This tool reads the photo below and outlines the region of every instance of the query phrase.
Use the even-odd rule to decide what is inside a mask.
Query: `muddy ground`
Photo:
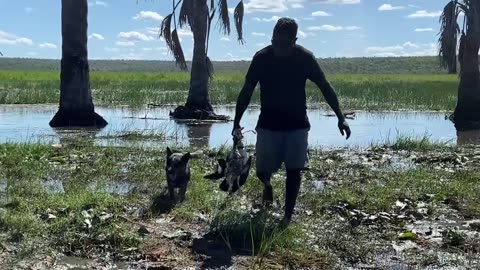
[[[74,143],[53,146],[28,144],[0,146],[0,262],[2,269],[398,269],[480,269],[480,147],[455,148],[438,145],[405,145],[375,146],[365,149],[319,149],[310,151],[312,170],[305,172],[293,224],[285,229],[277,226],[282,214],[284,173],[280,171],[274,178],[275,203],[271,209],[261,207],[261,186],[252,169],[247,183],[240,193],[229,197],[218,189],[218,183],[202,178],[215,169],[215,159],[225,154],[225,149],[192,149],[192,177],[185,202],[174,206],[166,197],[164,172],[165,152],[144,148],[98,147]]]

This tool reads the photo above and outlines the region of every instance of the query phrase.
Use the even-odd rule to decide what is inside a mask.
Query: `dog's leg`
[[[175,194],[174,187],[170,184],[168,184],[168,190],[170,198],[172,201],[173,202],[175,203]]]
[[[186,184],[184,185],[183,186],[179,188],[179,202],[181,203],[185,200],[185,196],[187,188],[187,185]]]

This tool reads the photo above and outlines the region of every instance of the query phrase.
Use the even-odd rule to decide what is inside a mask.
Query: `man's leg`
[[[285,196],[285,209],[284,222],[288,224],[291,221],[296,203],[301,184],[302,175],[302,171],[309,169],[308,144],[308,135],[309,129],[305,129],[303,130],[298,130],[290,132],[286,135],[286,143],[285,162],[287,173]]]
[[[264,187],[262,198],[263,204],[268,207],[270,207],[273,202],[273,189],[271,183],[271,173],[267,173],[257,172],[257,176],[260,180],[263,183]]]
[[[256,168],[257,176],[264,186],[263,197],[262,195],[263,202],[266,206],[270,206],[273,202],[273,191],[271,183],[271,176],[280,168],[283,161],[283,157],[282,152],[283,148],[282,143],[282,134],[277,132],[270,131],[265,129],[257,128],[256,155]]]
[[[284,222],[288,224],[291,222],[292,217],[296,203],[301,183],[301,169],[294,169],[292,170],[287,170],[285,201],[284,218]]]

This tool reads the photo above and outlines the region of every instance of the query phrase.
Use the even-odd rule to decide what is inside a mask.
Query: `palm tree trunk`
[[[457,105],[454,114],[454,121],[457,131],[461,131],[480,130],[480,82],[479,59],[478,54],[480,46],[480,31],[475,31],[474,27],[470,27],[466,35],[464,43],[463,54],[461,61],[462,65],[462,70],[458,92]]]
[[[88,0],[62,0],[62,48],[60,96],[60,103],[58,112],[50,122],[50,127],[67,127],[71,126],[94,127],[103,127],[108,124],[101,116],[95,113],[90,86],[87,44],[88,40],[87,33],[88,23],[87,19],[88,15]]]
[[[193,22],[191,26],[193,34],[194,42],[193,57],[192,61],[191,74],[190,87],[187,101],[185,106],[189,109],[213,112],[213,109],[210,103],[208,89],[209,80],[206,57],[206,40],[208,21],[208,8],[206,0],[197,0],[193,2],[193,7],[196,12],[194,13]]]

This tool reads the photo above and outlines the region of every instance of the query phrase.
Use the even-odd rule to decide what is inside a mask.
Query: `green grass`
[[[311,155],[312,170],[307,175],[303,183],[304,189],[298,200],[296,222],[285,231],[277,227],[278,219],[270,211],[252,210],[251,202],[259,199],[262,187],[252,169],[250,179],[242,189],[240,196],[228,197],[218,190],[218,183],[202,178],[214,168],[215,158],[199,157],[192,159],[192,178],[188,188],[186,201],[172,209],[168,216],[174,218],[176,224],[201,224],[213,239],[234,252],[253,256],[250,269],[275,269],[280,266],[299,268],[316,266],[321,269],[331,269],[337,260],[349,262],[368,261],[381,246],[395,239],[396,232],[371,230],[363,226],[353,231],[349,223],[321,214],[324,208],[345,200],[354,207],[369,213],[388,212],[398,199],[409,199],[414,202],[426,194],[433,194],[432,213],[436,210],[435,205],[440,205],[445,198],[458,202],[458,214],[472,218],[480,217],[480,184],[480,172],[476,170],[449,172],[431,169],[429,164],[405,171],[393,171],[374,170],[370,167],[338,158],[333,162],[324,162],[331,154],[319,152]],[[0,243],[16,243],[23,247],[18,253],[28,257],[39,243],[46,248],[86,257],[100,251],[120,252],[125,249],[140,247],[144,240],[122,216],[130,217],[127,208],[144,209],[145,216],[141,218],[145,222],[159,218],[152,205],[154,198],[164,192],[165,180],[164,171],[165,151],[138,147],[95,147],[77,143],[55,148],[48,145],[30,144],[0,144],[0,179],[8,182],[8,206],[0,206]],[[127,195],[119,195],[89,188],[92,183],[103,184],[126,181],[137,185],[136,191]],[[284,173],[280,172],[272,179],[276,202],[272,211],[282,213],[284,182]],[[93,216],[105,212],[113,215],[110,219],[93,224],[92,228],[85,227],[82,211],[91,208]],[[324,177],[334,180],[336,184],[321,192],[316,192],[309,188],[313,180]],[[63,183],[65,193],[50,193],[42,187],[46,179],[57,179]],[[415,147],[407,146],[413,151],[430,149],[413,143]],[[50,212],[57,217],[51,221],[44,217]],[[456,244],[459,238],[452,237],[448,245]],[[305,210],[311,211],[313,215],[306,215]],[[213,153],[223,151],[214,148]]]
[[[455,75],[354,75],[326,74],[336,90],[343,108],[349,109],[380,110],[397,110],[402,109],[425,110],[453,110],[455,105],[458,80]],[[91,84],[94,100],[97,105],[112,105],[121,104],[135,106],[143,106],[150,103],[159,104],[182,104],[186,99],[189,83],[189,73],[131,73],[91,72]],[[59,72],[42,72],[2,71],[0,75],[0,104],[20,104],[57,103],[59,98]],[[212,103],[217,105],[234,103],[242,86],[244,78],[244,73],[235,72],[219,72],[210,87],[210,95]],[[307,85],[308,99],[309,104],[324,102],[321,92],[308,81]],[[259,104],[259,90],[252,96],[252,103]]]
[[[406,134],[398,134],[396,140],[392,142],[387,138],[383,146],[387,146],[394,150],[417,151],[423,151],[423,152],[439,150],[446,150],[453,147],[449,145],[449,142],[441,141],[436,141],[431,139],[431,135],[425,133],[424,135],[418,136],[414,136]],[[372,144],[372,147],[375,147],[377,145]]]

